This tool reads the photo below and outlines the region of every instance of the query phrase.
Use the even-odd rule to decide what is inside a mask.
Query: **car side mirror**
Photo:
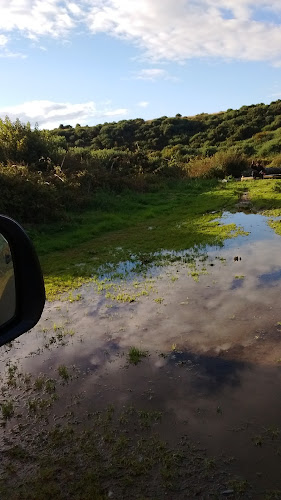
[[[33,246],[29,238],[23,229],[17,222],[6,216],[0,215],[0,346],[13,340],[37,324],[40,318],[45,304],[45,294],[44,283],[39,261]]]

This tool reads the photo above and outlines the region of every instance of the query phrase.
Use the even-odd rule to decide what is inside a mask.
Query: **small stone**
[[[226,490],[222,492],[222,495],[226,495],[224,496],[230,495],[234,493],[234,490],[232,489],[228,489],[230,490]]]

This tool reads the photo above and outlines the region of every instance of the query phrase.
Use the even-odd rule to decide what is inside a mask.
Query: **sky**
[[[8,116],[13,120],[17,118],[40,128],[56,128],[59,124],[86,125],[136,118],[150,119],[163,116],[190,116],[201,113],[212,113],[263,102],[267,104],[281,98],[281,0],[83,0],[76,2],[60,0],[0,0],[0,118]]]

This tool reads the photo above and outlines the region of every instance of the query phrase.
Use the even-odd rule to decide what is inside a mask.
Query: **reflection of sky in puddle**
[[[267,223],[268,217],[258,214],[246,214],[242,212],[233,213],[225,212],[220,220],[221,224],[231,224],[233,223],[240,227],[241,226],[243,230],[250,233],[246,239],[242,236],[238,236],[237,238],[226,241],[224,246],[227,248],[239,247],[242,245],[250,243],[248,242],[254,243],[261,240],[274,241],[281,239],[270,227]]]
[[[174,365],[190,368],[192,367],[193,371],[197,376],[193,378],[194,385],[193,389],[207,394],[211,394],[215,392],[219,392],[224,386],[228,386],[232,387],[240,385],[240,371],[246,368],[246,364],[238,361],[231,361],[223,359],[223,358],[200,355],[196,355],[190,352],[182,351],[175,351],[168,356],[167,361],[167,366]]]
[[[139,407],[166,411],[171,415],[170,432],[189,432],[215,453],[225,452],[239,457],[241,466],[253,471],[254,477],[258,466],[262,467],[272,484],[277,466],[265,451],[263,465],[256,465],[256,450],[251,440],[257,425],[277,425],[280,420],[281,402],[280,394],[281,374],[276,362],[281,358],[280,332],[277,325],[281,320],[281,314],[278,291],[281,286],[281,240],[267,224],[267,218],[261,215],[231,214],[226,213],[220,221],[225,224],[235,223],[251,234],[227,240],[223,247],[209,247],[199,250],[209,255],[206,262],[195,261],[199,270],[205,265],[209,274],[199,276],[198,284],[191,278],[189,266],[180,262],[169,263],[163,267],[151,268],[155,279],[155,290],[131,303],[121,303],[105,298],[105,292],[98,294],[91,282],[80,289],[82,300],[73,303],[63,302],[48,304],[38,327],[18,339],[11,347],[0,349],[1,361],[19,362],[23,372],[43,373],[56,378],[58,365],[75,366],[80,372],[80,377],[68,387],[64,387],[65,396],[79,392],[85,396],[79,411],[81,415],[112,403],[118,405],[133,404]],[[148,356],[137,366],[128,365],[127,355],[130,345],[148,351]],[[74,334],[71,338],[65,337],[65,342],[55,342],[44,348],[51,336],[55,336],[54,324],[73,330]],[[240,427],[246,428],[250,421],[246,447],[243,435],[229,430]],[[125,283],[129,291],[133,280],[128,278]],[[233,261],[237,255],[241,260]],[[280,476],[278,467],[276,478]]]
[[[127,350],[130,346],[135,345],[151,350],[169,351],[174,343],[182,349],[199,353],[227,353],[236,346],[247,348],[257,345],[257,339],[265,339],[275,329],[275,325],[281,320],[277,292],[281,277],[280,238],[268,225],[266,216],[251,214],[240,213],[236,214],[225,213],[221,220],[225,224],[235,223],[251,234],[227,240],[223,247],[207,247],[208,261],[204,262],[197,259],[198,271],[205,265],[208,273],[199,277],[199,283],[195,282],[190,275],[190,268],[178,261],[157,268],[157,273],[150,272],[156,278],[155,291],[131,303],[122,303],[105,298],[105,292],[99,295],[90,283],[80,289],[82,300],[71,304],[63,302],[59,303],[59,310],[55,310],[58,304],[48,304],[39,327],[21,337],[15,345],[17,356],[21,352],[23,357],[43,347],[45,342],[43,338],[54,334],[52,327],[54,323],[65,323],[77,333],[70,339],[66,339],[67,347],[55,344],[38,357],[42,360],[45,356],[47,363],[63,357],[65,362],[76,363],[83,359],[83,364],[87,365],[87,358],[95,360],[92,364],[96,366],[104,364],[104,356],[98,364],[100,350],[112,351],[112,345],[118,345],[120,350]],[[133,280],[127,279],[122,282],[130,293]],[[38,365],[33,358],[28,357],[28,365]],[[42,334],[43,327],[47,330],[47,334]],[[241,260],[233,261],[237,255]],[[140,286],[142,281],[139,277]]]
[[[122,275],[126,276],[128,282],[133,280],[139,277],[141,271],[145,269],[153,276],[157,276],[162,273],[162,266],[166,264],[181,262],[185,264],[187,260],[191,260],[202,258],[207,255],[211,257],[219,252],[223,256],[233,250],[239,251],[241,249],[254,259],[257,259],[257,254],[261,252],[261,242],[265,243],[261,254],[269,253],[269,249],[264,247],[272,244],[278,247],[280,243],[280,238],[267,223],[268,217],[258,214],[246,214],[242,212],[233,213],[225,212],[220,219],[216,219],[215,222],[220,222],[221,225],[233,224],[250,234],[246,235],[240,235],[234,238],[227,239],[223,245],[212,246],[206,245],[196,246],[192,249],[180,251],[174,251],[162,250],[147,256],[143,256],[133,255],[131,261],[120,262],[117,267],[113,267],[112,272],[109,270],[105,272],[101,271],[101,276],[108,277]],[[266,281],[268,284],[270,280],[270,275],[264,277],[260,276],[261,282]],[[233,283],[233,289],[241,287],[241,283]],[[276,270],[274,270],[272,276],[272,281],[276,281]],[[278,265],[279,261],[275,260],[273,265]],[[272,260],[271,252],[267,259]],[[255,244],[260,244],[257,248]]]

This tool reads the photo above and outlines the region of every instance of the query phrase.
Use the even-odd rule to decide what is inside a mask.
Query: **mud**
[[[233,457],[233,471],[247,479],[252,486],[252,498],[264,498],[264,490],[281,489],[280,467],[281,447],[281,315],[281,261],[280,254],[281,240],[267,224],[267,218],[261,215],[240,213],[234,214],[225,213],[219,223],[235,223],[250,233],[227,241],[223,247],[208,247],[200,250],[201,255],[192,266],[179,262],[169,263],[164,267],[151,267],[144,278],[139,278],[137,286],[141,289],[145,281],[150,283],[150,293],[124,303],[106,297],[106,291],[98,292],[91,282],[80,289],[81,299],[73,302],[63,301],[47,304],[39,325],[9,346],[1,348],[2,372],[8,362],[16,364],[21,372],[37,376],[40,372],[56,379],[59,365],[70,367],[75,376],[65,387],[53,410],[57,417],[65,413],[66,401],[79,394],[79,415],[82,420],[89,413],[106,407],[109,403],[120,409],[127,406],[164,412],[167,418],[158,430],[171,444],[183,435],[187,435],[205,448],[210,455]],[[145,350],[148,356],[136,366],[129,365],[128,350],[132,346]],[[120,283],[128,295],[132,294],[136,286],[135,277]]]

